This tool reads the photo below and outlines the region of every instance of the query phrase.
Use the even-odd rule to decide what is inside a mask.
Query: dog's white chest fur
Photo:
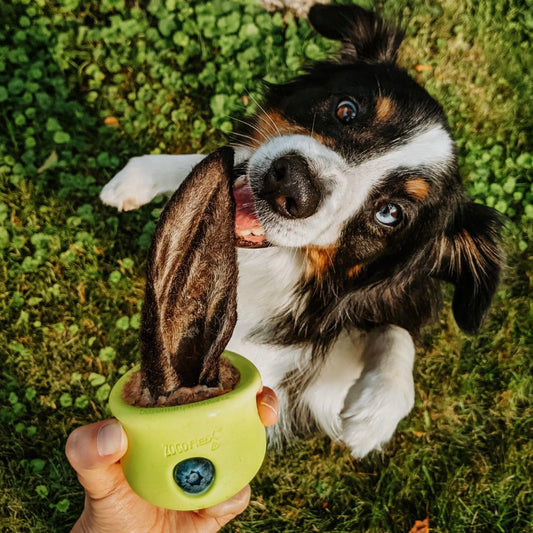
[[[295,288],[304,268],[303,259],[297,254],[288,249],[268,248],[258,250],[238,249],[239,275],[237,309],[238,317],[237,324],[228,348],[246,356],[255,364],[261,373],[264,385],[276,389],[286,374],[292,371],[308,357],[307,350],[290,347],[283,347],[256,341],[252,335],[273,318],[292,306],[294,301],[293,297]]]
[[[275,442],[291,436],[294,424],[305,429],[314,424],[336,441],[348,443],[353,455],[361,457],[389,440],[399,420],[410,411],[413,401],[412,370],[414,347],[408,333],[400,328],[388,327],[368,334],[357,329],[341,334],[328,351],[324,360],[317,363],[312,361],[312,347],[307,345],[280,346],[263,339],[257,340],[253,333],[261,330],[272,318],[294,307],[296,287],[306,267],[304,257],[296,251],[282,248],[268,248],[260,250],[239,249],[238,321],[228,348],[246,356],[255,364],[261,373],[264,384],[274,389],[280,397],[280,421],[271,436]],[[296,398],[290,398],[290,375],[303,374],[305,385]]]

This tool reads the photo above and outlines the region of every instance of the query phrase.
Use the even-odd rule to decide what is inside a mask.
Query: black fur
[[[311,9],[309,15],[309,20],[317,32],[330,39],[341,41],[344,45],[341,54],[341,61],[351,62],[355,60],[369,62],[396,62],[398,49],[404,36],[403,31],[391,25],[371,12],[365,10],[359,6],[325,5],[317,4]]]
[[[498,283],[502,262],[500,243],[501,221],[494,210],[470,202],[463,191],[456,161],[443,169],[397,169],[345,227],[330,266],[323,275],[303,281],[297,291],[294,311],[287,311],[256,332],[256,338],[285,345],[311,343],[317,354],[324,352],[344,329],[359,328],[367,330],[388,324],[401,326],[416,336],[423,325],[434,318],[442,303],[441,280],[455,284],[453,310],[457,323],[465,332],[472,333],[479,328]],[[439,124],[447,131],[447,121],[441,106],[395,63],[403,32],[391,26],[374,14],[356,6],[315,5],[308,18],[321,35],[344,42],[339,60],[314,64],[305,74],[286,84],[268,87],[263,105],[266,111],[273,110],[289,121],[332,142],[332,148],[341,154],[345,160],[355,165],[408,141],[415,131],[423,126]],[[373,218],[376,208],[392,199],[403,207],[405,217],[397,227],[379,227]],[[335,107],[343,97],[356,102],[359,110],[357,119],[349,128],[334,119]],[[410,198],[404,187],[406,180],[422,175],[431,185],[427,196],[421,202]],[[386,121],[377,116],[376,105],[380,98],[388,98],[394,107]],[[357,276],[349,277],[346,272],[356,265],[363,265]]]
[[[472,334],[478,330],[489,307],[499,281],[503,260],[503,254],[500,247],[501,232],[503,221],[500,215],[493,209],[471,202],[464,202],[444,233],[448,246],[442,257],[437,259],[435,276],[455,285],[455,289],[452,307],[457,324],[463,331]]]

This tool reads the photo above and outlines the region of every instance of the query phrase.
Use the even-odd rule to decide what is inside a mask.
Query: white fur
[[[312,216],[302,219],[293,219],[288,226],[286,218],[272,211],[266,201],[258,201],[257,205],[259,218],[271,242],[279,246],[301,247],[306,246],[326,246],[336,243],[345,224],[367,200],[369,195],[391,172],[400,168],[409,169],[427,168],[431,170],[446,169],[453,159],[453,142],[447,131],[439,124],[434,124],[423,130],[415,133],[404,143],[400,144],[377,156],[366,160],[355,166],[342,158],[337,152],[325,146],[313,137],[304,135],[285,135],[277,137],[261,145],[251,157],[249,163],[249,174],[252,188],[259,191],[263,173],[269,168],[273,161],[290,152],[301,154],[307,161],[311,170],[322,185],[322,199],[318,209]]]
[[[303,219],[292,219],[289,226],[286,218],[274,212],[266,201],[258,199],[257,204],[258,217],[270,240],[275,246],[300,247],[313,244],[318,245],[327,245],[332,243],[328,235],[324,239],[324,232],[328,233],[328,226],[336,219],[339,200],[342,196],[342,191],[335,188],[344,189],[350,168],[340,155],[325,146],[310,136],[290,134],[276,137],[260,146],[249,160],[248,174],[252,188],[256,191],[260,190],[264,173],[276,159],[290,152],[297,152],[307,159],[311,171],[315,173],[323,186],[323,199],[317,212],[311,216]]]
[[[366,333],[355,331],[341,335],[330,349],[321,367],[301,394],[301,403],[308,407],[318,426],[333,439],[345,443],[355,457],[362,457],[372,450],[379,449],[392,435],[398,423],[412,408],[414,393],[412,374],[414,346],[408,333],[400,328],[391,326]],[[311,347],[282,347],[263,343],[251,336],[264,322],[294,305],[293,293],[307,266],[299,250],[283,247],[272,247],[257,250],[239,249],[238,322],[227,348],[245,355],[259,368],[264,384],[277,391],[280,402],[280,419],[274,430],[274,440],[283,433],[290,437],[289,411],[291,407],[280,384],[288,373],[306,368],[310,361]],[[203,156],[146,156],[132,159],[106,186],[101,195],[103,201],[120,209],[130,209],[151,200],[155,195],[171,191],[178,187],[190,170]],[[397,155],[384,160],[391,165]],[[149,185],[143,186],[142,181],[147,180]]]
[[[100,194],[100,198],[103,203],[115,207],[120,211],[127,211],[135,209],[149,202],[158,195],[172,193],[190,172],[194,166],[202,160],[205,156],[198,154],[190,155],[146,155],[132,158],[122,170],[114,176],[112,180],[105,185]]]
[[[341,335],[330,349],[318,373],[301,394],[301,402],[309,408],[319,428],[335,441],[347,444],[355,457],[362,457],[374,449],[378,449],[390,439],[399,421],[408,414],[413,405],[414,391],[412,372],[414,357],[414,346],[409,334],[401,328],[391,326],[368,333],[354,331]],[[310,347],[281,347],[257,342],[250,336],[263,322],[293,305],[293,289],[305,271],[305,263],[301,254],[288,248],[275,247],[258,250],[239,249],[238,321],[228,348],[244,355],[252,361],[260,371],[264,384],[283,394],[280,385],[288,373],[305,367],[311,356]],[[289,433],[286,410],[291,408],[286,399],[280,396],[280,421],[274,431]],[[279,435],[273,435],[278,441]]]
[[[287,248],[271,248],[259,249],[238,249],[238,260],[239,268],[237,322],[233,335],[227,348],[244,355],[253,362],[260,372],[264,384],[274,389],[278,393],[280,404],[279,423],[271,430],[271,439],[277,444],[282,441],[282,435],[290,436],[289,416],[286,412],[288,402],[280,385],[285,375],[295,370],[300,362],[307,355],[298,349],[272,346],[258,342],[250,337],[259,326],[270,319],[274,313],[278,313],[290,307],[294,300],[292,291],[305,270],[305,263],[300,254]]]
[[[305,403],[314,415],[320,428],[333,439],[338,442],[343,442],[343,432],[341,414],[348,391],[355,383],[363,371],[364,367],[364,360],[362,356],[365,350],[366,336],[363,332],[353,332],[349,334],[343,333],[333,346],[319,373],[302,394]]]
[[[352,456],[363,457],[375,449],[381,449],[382,445],[390,440],[400,420],[407,416],[414,404],[414,383],[412,374],[415,352],[415,348],[411,337],[407,331],[394,325],[370,331],[363,352],[364,368],[361,374],[346,395],[344,407],[341,413],[342,423],[342,440],[351,450]]]
[[[125,167],[112,178],[103,188],[100,194],[100,198],[103,203],[116,208],[120,211],[126,211],[133,210],[148,203],[157,196],[163,194],[170,194],[174,192],[189,173],[205,156],[201,154],[189,154],[187,155],[145,155],[130,159]],[[235,151],[235,165],[239,164],[249,158],[250,150],[244,147],[237,147]]]

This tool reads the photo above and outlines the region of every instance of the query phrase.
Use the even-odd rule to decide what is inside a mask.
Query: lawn
[[[106,402],[112,384],[138,358],[137,343],[146,251],[164,200],[159,199],[136,212],[120,214],[98,202],[98,190],[133,156],[144,153],[207,152],[224,143],[232,127],[231,118],[253,110],[263,79],[279,83],[300,70],[305,61],[324,58],[336,45],[313,35],[306,22],[286,13],[266,13],[252,1],[122,0],[4,0],[0,5],[0,364],[0,530],[12,532],[67,532],[82,508],[83,493],[63,454],[66,437],[76,426],[108,417]],[[416,405],[385,450],[357,462],[345,450],[321,437],[304,438],[282,455],[270,455],[253,485],[252,503],[245,513],[226,528],[236,532],[408,532],[415,522],[429,516],[432,532],[525,532],[533,529],[533,399],[532,256],[533,216],[531,87],[533,10],[531,0],[479,1],[393,0],[382,3],[388,17],[402,20],[408,35],[400,53],[403,65],[445,108],[457,143],[465,185],[477,201],[493,206],[505,215],[506,272],[480,335],[468,338],[457,329],[447,305],[438,323],[424,330],[415,367]]]

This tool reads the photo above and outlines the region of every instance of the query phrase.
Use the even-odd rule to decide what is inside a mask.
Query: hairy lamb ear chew
[[[489,307],[499,281],[504,260],[504,256],[501,246],[502,219],[496,211],[488,207],[470,202],[466,202],[446,233],[435,243],[435,267],[433,276],[455,285],[452,307],[455,319],[460,328],[467,333],[472,334],[478,330]]]
[[[234,154],[231,148],[225,147],[216,151],[198,164],[169,201],[160,218],[148,259],[145,298],[142,312],[141,345],[140,398],[149,397],[155,405],[163,403],[178,389],[200,387],[216,388],[221,386],[220,356],[231,337],[236,321],[237,264],[234,225],[235,207],[232,192],[231,176]]]
[[[395,63],[399,47],[404,37],[404,32],[380,18],[377,14],[355,5],[329,5],[315,4],[309,12],[309,20],[314,29],[320,34],[330,39],[341,41],[343,45],[340,54],[340,62],[347,63],[359,61],[370,62],[384,62]]]

